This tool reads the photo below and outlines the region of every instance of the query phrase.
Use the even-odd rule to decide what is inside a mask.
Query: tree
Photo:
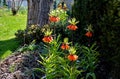
[[[22,4],[23,0],[11,0],[13,1],[9,0],[7,1],[10,3],[12,2],[12,5],[10,4],[11,6],[12,14],[15,15],[16,15],[20,8]],[[8,6],[9,6],[9,5],[8,4]]]
[[[28,12],[27,23],[27,27],[31,26],[32,25],[36,25],[36,24],[40,26],[40,27],[43,26],[43,25],[48,23],[48,14],[50,9],[51,3],[52,5],[53,0],[27,0],[28,2]]]
[[[2,6],[2,1],[0,0],[0,6]]]
[[[3,5],[6,5],[6,0],[3,0]]]
[[[6,6],[6,0],[0,0],[0,6],[4,6],[2,5]]]

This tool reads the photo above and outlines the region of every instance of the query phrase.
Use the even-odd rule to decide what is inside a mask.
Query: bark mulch
[[[40,64],[36,61],[39,60],[39,52],[35,51],[26,51],[24,52],[15,52],[14,54],[7,58],[1,61],[0,62],[0,79],[36,79],[33,74],[33,68],[41,67],[40,66]]]

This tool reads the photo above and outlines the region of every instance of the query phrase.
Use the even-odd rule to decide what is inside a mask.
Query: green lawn
[[[15,39],[15,35],[14,35],[17,30],[21,29],[25,29],[26,25],[26,17],[27,19],[26,14],[23,14],[19,13],[15,16],[12,16],[11,12],[6,9],[0,9],[0,59],[4,58],[8,56],[19,47],[19,41]]]

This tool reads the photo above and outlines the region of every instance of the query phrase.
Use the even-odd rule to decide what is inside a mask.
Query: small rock
[[[17,71],[13,73],[15,78],[18,79],[24,79],[24,75],[21,71]]]
[[[2,68],[0,69],[4,72],[8,72],[8,68]]]
[[[7,73],[3,73],[5,74],[0,75],[0,79],[8,79],[10,78],[5,78],[10,74]]]
[[[1,68],[0,69],[0,74],[3,74],[3,72]]]

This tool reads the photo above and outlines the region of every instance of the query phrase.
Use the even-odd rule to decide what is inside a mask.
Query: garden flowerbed
[[[95,72],[94,72],[97,66],[99,53],[97,50],[97,46],[96,42],[92,42],[91,40],[94,34],[93,31],[92,25],[86,25],[85,30],[85,32],[83,36],[86,39],[82,39],[87,41],[86,45],[82,44],[80,40],[78,39],[81,34],[78,33],[80,32],[76,31],[81,27],[77,25],[80,22],[75,18],[69,18],[67,11],[61,8],[57,8],[49,13],[49,19],[50,23],[43,26],[44,27],[39,28],[39,25],[35,24],[36,25],[31,25],[28,29],[23,31],[24,30],[19,31],[16,33],[16,37],[19,39],[24,38],[22,41],[25,43],[34,44],[32,43],[39,44],[38,49],[42,49],[38,51],[41,52],[39,56],[40,56],[41,59],[40,60],[38,59],[39,64],[43,67],[41,67],[35,68],[35,71],[40,71],[38,72],[44,75],[40,75],[39,73],[39,78],[52,79],[80,79],[78,78],[85,79],[89,79],[91,78],[96,79],[96,75]],[[34,49],[34,45],[29,45],[28,48],[33,49]],[[26,39],[28,40],[25,40]]]

